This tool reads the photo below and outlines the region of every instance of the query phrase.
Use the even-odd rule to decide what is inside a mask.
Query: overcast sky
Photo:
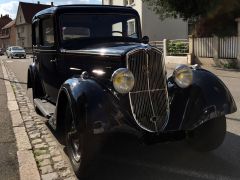
[[[39,1],[40,1],[41,4],[50,4],[51,2],[52,1],[54,2],[54,5],[71,4],[101,4],[102,0],[20,0],[22,2],[38,3],[36,2]],[[17,8],[18,8],[19,0],[4,0],[0,0],[0,14],[5,15],[5,14],[9,14],[12,19],[14,19],[16,18]]]

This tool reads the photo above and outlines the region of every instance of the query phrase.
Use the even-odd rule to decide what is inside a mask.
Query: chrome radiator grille
[[[167,90],[165,68],[165,64],[162,57],[162,52],[154,48],[149,49],[140,49],[129,52],[127,56],[127,66],[130,71],[134,74],[135,80],[135,84],[133,90],[129,93],[130,103],[133,115],[137,123],[144,129],[151,132],[158,132],[164,129],[167,123],[169,115],[169,110],[168,95]]]

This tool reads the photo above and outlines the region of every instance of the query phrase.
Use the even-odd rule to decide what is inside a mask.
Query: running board
[[[49,118],[54,114],[55,110],[55,106],[49,102],[45,100],[37,99],[38,98],[34,99],[34,103],[37,107],[39,110],[43,115],[44,116],[48,118]]]

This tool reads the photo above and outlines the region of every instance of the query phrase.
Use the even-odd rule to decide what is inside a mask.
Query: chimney
[[[1,13],[1,17],[2,19],[2,15]]]
[[[52,1],[51,4],[52,8],[54,5]]]
[[[37,4],[40,4],[40,1],[37,1]]]

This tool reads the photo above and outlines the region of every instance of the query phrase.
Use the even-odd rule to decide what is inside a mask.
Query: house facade
[[[5,15],[4,17],[1,13],[0,20],[0,37],[4,36],[5,32],[5,29],[3,33],[2,28],[10,22],[13,20],[8,16],[10,15]],[[0,48],[4,48],[4,46],[2,38],[0,38]]]
[[[39,2],[36,4],[33,3],[19,2],[18,11],[17,10],[16,21],[16,44],[25,48],[27,51],[32,49],[32,19],[35,14],[40,11],[47,8],[51,7],[50,5],[40,4],[40,2]]]
[[[5,49],[10,46],[15,46],[16,44],[16,31],[15,20],[12,21],[6,25],[1,29],[1,33],[0,37],[2,44],[2,48],[6,48]]]
[[[166,39],[186,39],[188,36],[188,23],[179,18],[178,19],[168,18],[164,20],[160,20],[158,16],[150,9],[149,8],[147,4],[142,1],[138,0],[102,0],[102,4],[105,5],[113,5],[126,6],[130,6],[136,10],[137,10],[140,16],[142,28],[143,35],[148,35],[151,41],[156,41]]]

